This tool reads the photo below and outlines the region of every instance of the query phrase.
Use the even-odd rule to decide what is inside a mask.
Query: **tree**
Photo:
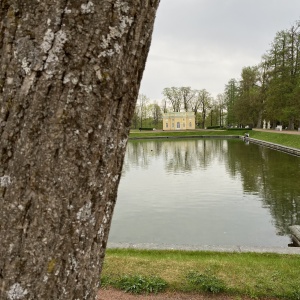
[[[262,127],[262,121],[265,120],[271,121],[274,129],[278,122],[291,130],[295,129],[296,123],[300,124],[299,86],[300,78],[300,21],[298,21],[288,30],[284,30],[277,32],[269,50],[263,55],[261,63],[257,66],[243,68],[241,76],[242,80],[238,83],[233,79],[229,81],[225,88],[225,97],[227,108],[227,119],[228,125],[237,124],[251,124],[259,128]]]
[[[149,105],[149,109],[151,113],[153,121],[152,121],[154,125],[156,125],[157,127],[158,123],[162,120],[162,114],[160,106],[156,103],[158,102],[154,102],[154,103]]]
[[[169,101],[172,107],[173,112],[180,112],[182,104],[182,96],[179,88],[173,87],[169,88],[164,88],[163,93],[163,94],[166,98],[167,101]]]
[[[283,115],[283,111],[286,106],[287,99],[292,90],[290,82],[290,74],[288,66],[288,32],[283,30],[279,32],[278,31],[271,46],[271,48],[265,56],[266,63],[268,64],[268,71],[270,78],[268,93],[267,98],[267,115],[273,122],[274,127],[278,121],[282,123],[286,117]]]
[[[203,90],[199,90],[197,94],[198,96],[198,102],[200,107],[201,115],[201,128],[205,128],[205,123],[207,114],[207,110],[211,107],[212,103],[212,98],[210,94],[206,89],[201,89]]]
[[[180,90],[181,95],[182,95],[184,109],[187,113],[191,108],[191,103],[194,98],[196,94],[196,91],[191,89],[191,87],[181,87]]]
[[[161,109],[163,113],[167,113],[168,109],[167,111],[167,100],[165,99],[164,98],[161,102]]]
[[[139,94],[138,98],[137,103],[138,114],[140,118],[140,126],[142,129],[143,125],[143,118],[144,120],[147,116],[147,106],[149,102],[149,100],[146,95],[142,94]]]
[[[225,99],[226,106],[227,112],[227,125],[231,126],[238,123],[235,115],[235,106],[238,96],[238,84],[236,80],[235,79],[231,79],[225,87],[224,95]]]
[[[124,1],[119,0],[97,1],[21,1],[13,0],[0,2],[0,162],[0,228],[1,232],[0,255],[0,299],[95,299],[105,251],[131,121],[150,43],[156,11],[160,0]]]
[[[196,91],[192,90],[191,87],[173,87],[169,88],[165,88],[163,91],[163,95],[167,98],[165,99],[170,102],[171,106],[172,106],[173,112],[180,112],[182,108],[187,112],[191,109],[191,103],[193,98],[195,97]]]
[[[260,86],[258,85],[259,77],[258,67],[254,66],[255,67],[245,67],[242,69],[241,80],[239,85],[239,89],[237,101],[235,103],[234,107],[235,111],[235,115],[240,126],[241,125],[250,124],[253,126],[258,123],[259,113],[260,115]]]
[[[195,95],[194,96],[191,100],[190,106],[192,111],[193,111],[195,115],[196,124],[198,127],[200,122],[203,126],[202,122],[202,118],[201,120],[198,112],[201,106],[201,97],[199,97],[199,91],[195,91]]]
[[[219,113],[218,120],[219,118],[219,125],[221,128],[224,124],[224,119],[223,121],[224,117],[223,114],[225,107],[225,95],[223,94],[218,94],[216,99],[217,105],[217,109]]]
[[[264,61],[262,61],[260,65],[258,67],[258,81],[257,83],[259,88],[258,90],[259,96],[255,99],[257,100],[255,105],[257,109],[258,115],[256,119],[257,120],[256,124],[256,128],[262,128],[263,119],[267,118],[266,117],[266,112],[265,114],[266,107],[266,103],[267,95],[269,80],[268,71],[267,73],[268,64]]]
[[[136,129],[138,128],[139,124],[140,117],[139,116],[139,107],[136,105],[132,119],[132,123],[131,128]]]
[[[298,84],[300,77],[300,22],[298,21],[288,30],[281,31],[277,33],[271,46],[271,48],[264,57],[264,62],[267,66],[266,73],[268,76],[268,83],[266,95],[266,109],[267,117],[272,120],[275,126],[277,122],[282,123],[290,129],[294,129],[294,124],[296,119],[299,119],[300,111],[299,112],[298,98],[295,92],[298,88]]]
[[[190,103],[191,109],[195,114],[196,116],[198,112],[201,107],[201,99],[199,92],[200,91],[195,91],[195,95],[191,100],[191,105]]]

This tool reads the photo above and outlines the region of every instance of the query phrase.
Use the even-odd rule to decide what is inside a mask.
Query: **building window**
[[[166,123],[166,128],[168,128],[168,123]]]
[[[174,128],[174,123],[172,123],[172,128]]]
[[[177,122],[177,128],[180,128],[180,122]]]
[[[192,127],[192,123],[190,121],[189,126],[190,127]]]

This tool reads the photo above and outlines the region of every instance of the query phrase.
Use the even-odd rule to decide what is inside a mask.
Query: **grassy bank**
[[[300,135],[294,134],[296,135],[275,132],[271,132],[249,131],[246,129],[242,130],[206,130],[184,131],[176,131],[172,132],[160,131],[144,131],[140,132],[136,130],[137,131],[131,131],[130,138],[142,138],[165,137],[176,137],[185,136],[183,137],[192,136],[221,136],[238,135],[242,136],[246,133],[249,133],[252,138],[283,145],[289,147],[297,148],[300,149]]]
[[[290,134],[281,133],[273,132],[268,132],[252,131],[251,130],[250,137],[261,140],[278,144],[283,145],[289,147],[296,148],[300,149],[300,135],[294,134],[296,135]]]
[[[102,285],[107,285],[133,292],[147,292],[164,290],[184,292],[215,293],[222,293],[239,297],[248,296],[255,298],[270,297],[281,299],[300,299],[300,255],[259,254],[255,253],[231,253],[172,251],[117,249],[111,249],[107,251],[102,277]]]

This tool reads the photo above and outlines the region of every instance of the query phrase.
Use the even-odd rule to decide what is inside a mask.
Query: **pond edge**
[[[162,245],[151,243],[139,243],[135,244],[131,243],[118,243],[108,242],[107,249],[126,249],[149,250],[171,250],[194,251],[217,252],[240,253],[268,253],[287,254],[300,255],[300,247],[261,247],[239,246],[220,246],[206,245],[200,246],[178,245],[172,245],[160,244]]]
[[[168,139],[242,139],[242,140],[251,142],[255,144],[261,145],[265,147],[289,154],[299,157],[300,157],[300,149],[284,146],[282,145],[269,142],[248,137],[237,135],[200,135],[202,136],[196,135],[192,135],[190,136],[168,136],[138,137],[129,137],[129,140],[141,140]]]
[[[293,155],[299,157],[300,157],[300,149],[289,147],[278,144],[273,143],[260,140],[248,137],[241,137],[243,136],[239,137],[245,141],[248,141],[253,143],[256,144],[282,152]]]

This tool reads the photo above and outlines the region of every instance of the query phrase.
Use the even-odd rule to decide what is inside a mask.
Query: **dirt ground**
[[[203,300],[207,299],[214,300],[251,300],[251,298],[247,297],[234,296],[232,297],[224,295],[201,295],[197,294],[177,293],[164,293],[156,295],[134,295],[120,291],[112,289],[100,289],[97,300]],[[264,299],[265,300],[277,300],[272,298]]]

